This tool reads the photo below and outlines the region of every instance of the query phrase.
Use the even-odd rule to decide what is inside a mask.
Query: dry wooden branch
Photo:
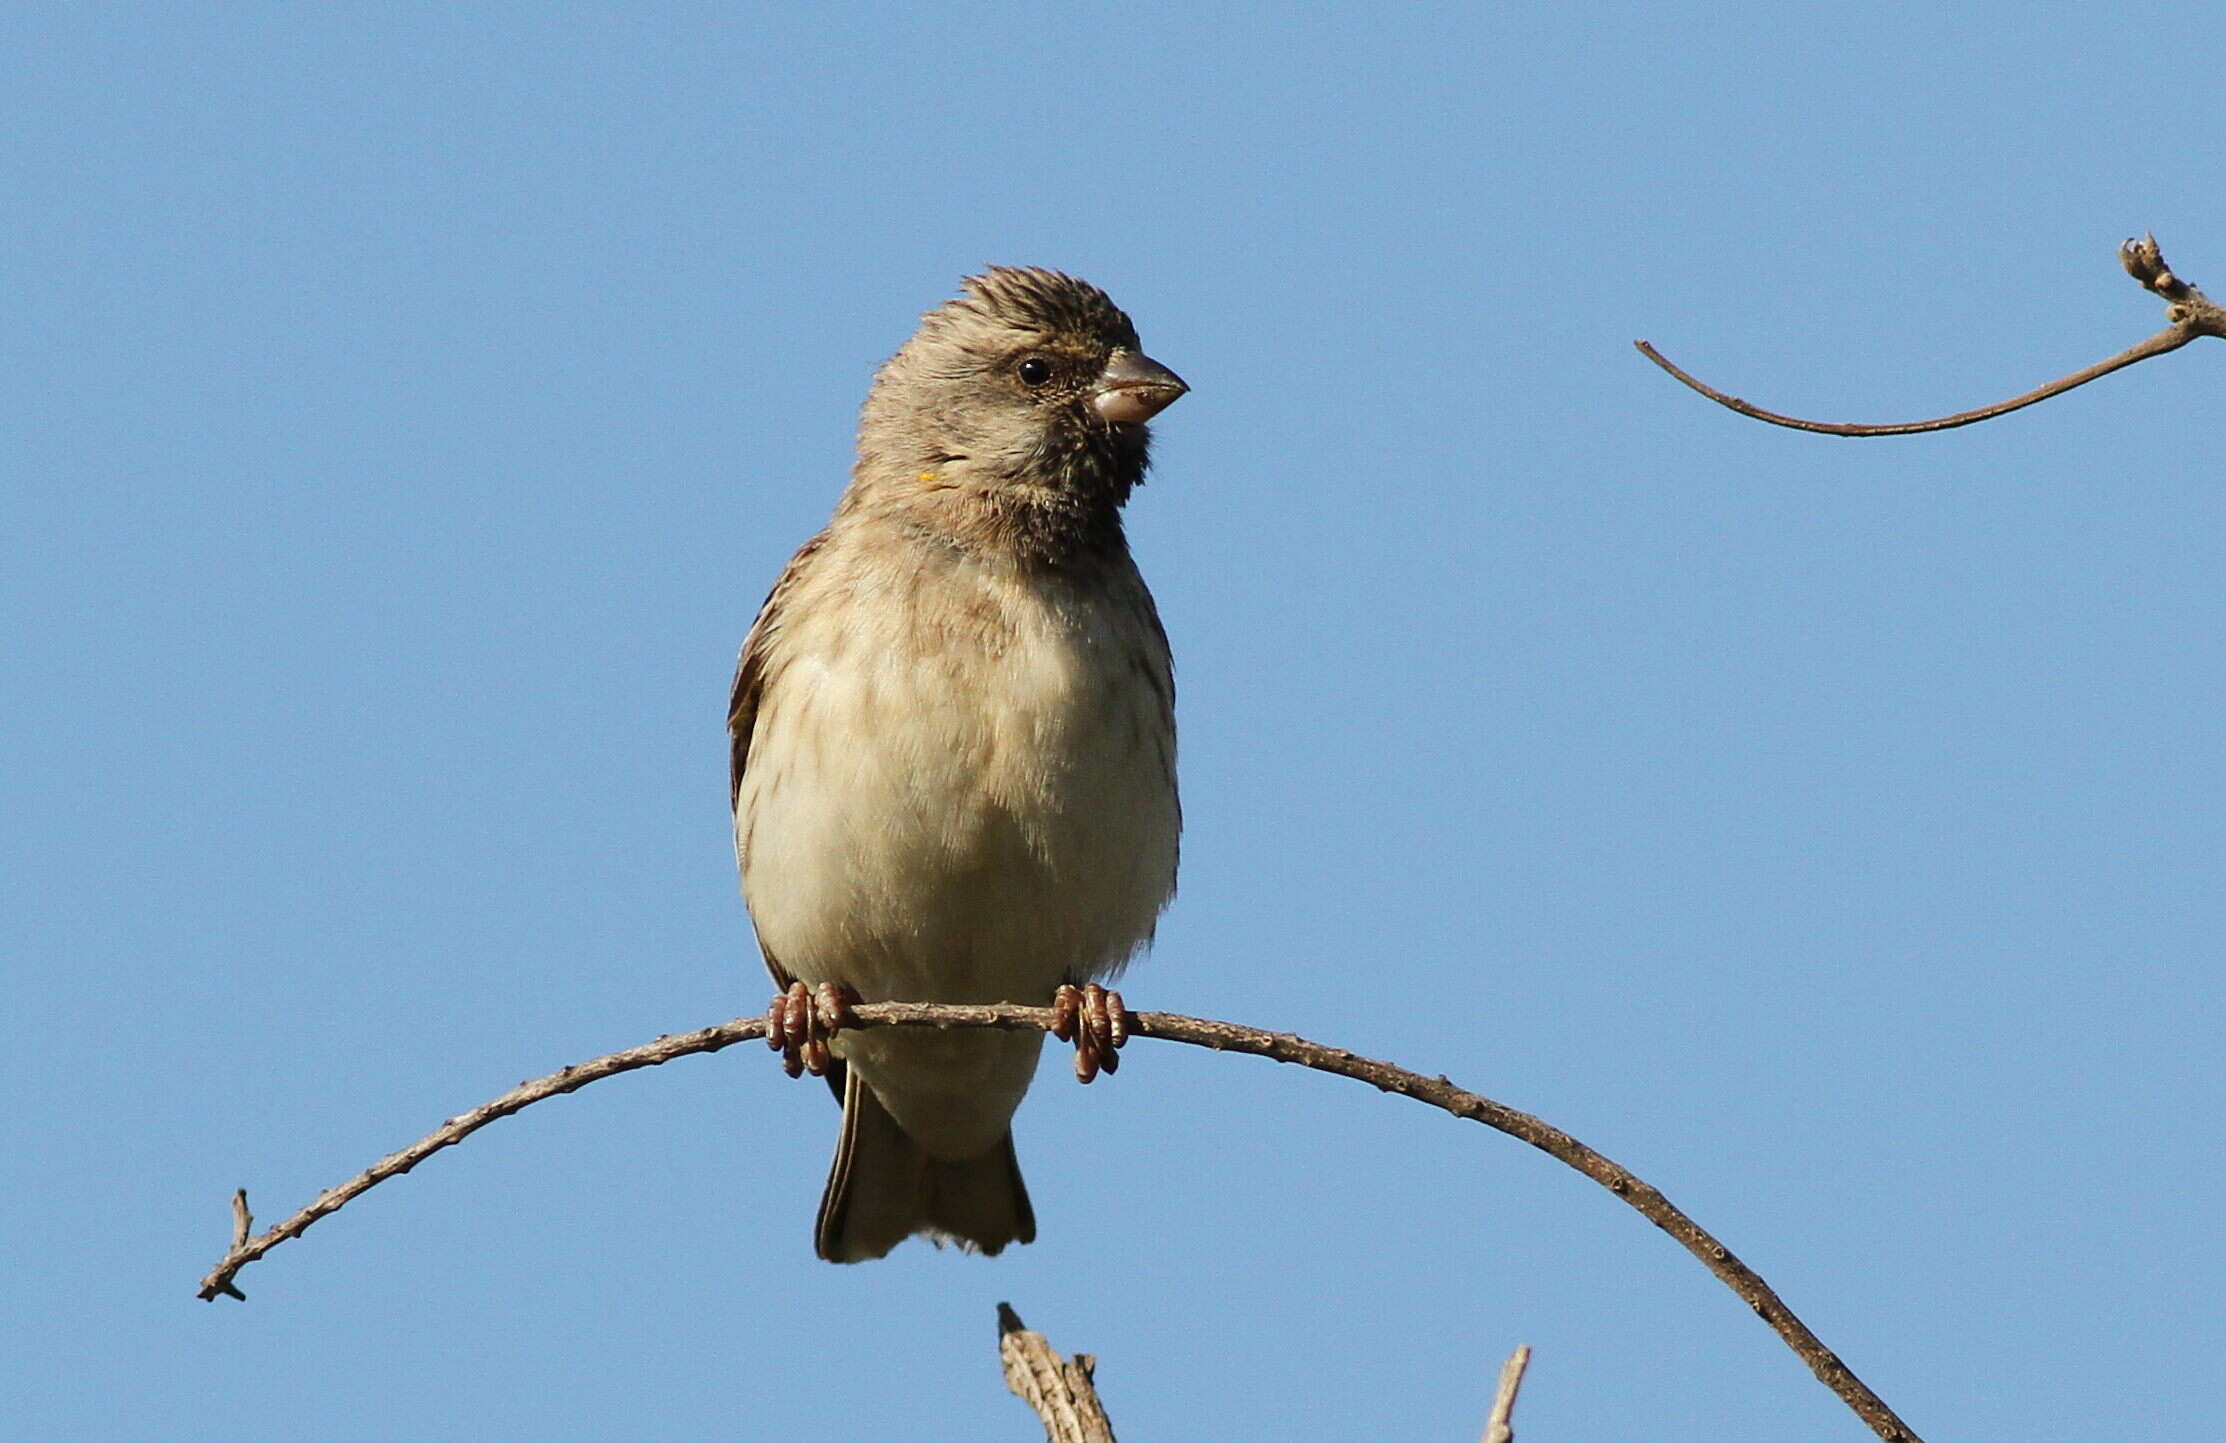
[[[1517,1395],[1531,1356],[1529,1345],[1519,1345],[1502,1367],[1496,1395],[1483,1437],[1483,1443],[1513,1443],[1512,1414]]]
[[[1036,1412],[1043,1423],[1048,1443],[1116,1443],[1112,1427],[1094,1388],[1095,1358],[1079,1353],[1070,1361],[1061,1358],[1040,1333],[1027,1330],[1009,1303],[998,1304],[1000,1360],[1008,1388]]]
[[[1685,385],[1739,414],[1788,428],[1844,437],[1876,437],[1940,431],[1987,420],[2050,398],[2132,364],[2173,351],[2202,336],[2226,337],[2226,311],[2169,271],[2153,235],[2124,241],[2119,252],[2122,265],[2141,285],[2166,301],[2167,327],[2118,354],[2006,401],[1935,419],[1903,423],[1873,424],[1817,422],[1769,411],[1707,385],[1668,360],[1644,339],[1633,343],[1641,353]]]
[[[1756,1273],[1647,1182],[1541,1119],[1435,1078],[1286,1034],[1166,1013],[1127,1013],[1127,1034],[1255,1055],[1367,1083],[1505,1133],[1552,1156],[1606,1188],[1677,1241],[1741,1299],[1886,1443],[1922,1443],[1894,1412],[1803,1324]],[[446,1123],[425,1138],[386,1157],[260,1235],[237,1242],[201,1283],[199,1297],[241,1296],[233,1282],[239,1270],[384,1180],[409,1171],[424,1159],[503,1117],[603,1078],[765,1037],[765,1018],[753,1016],[674,1036],[573,1066],[520,1086]],[[856,1007],[853,1025],[1049,1030],[1055,1014],[1047,1006],[881,1003]]]

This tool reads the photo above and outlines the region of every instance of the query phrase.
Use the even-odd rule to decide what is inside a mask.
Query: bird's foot
[[[1052,1001],[1054,1035],[1075,1045],[1075,1068],[1078,1081],[1088,1084],[1102,1071],[1109,1074],[1118,1070],[1118,1051],[1127,1040],[1127,1014],[1120,994],[1093,982],[1079,987],[1070,983],[1059,986]]]
[[[807,1070],[816,1076],[825,1076],[831,1064],[830,1040],[853,1021],[850,1009],[858,999],[854,990],[831,983],[821,983],[815,988],[799,980],[774,997],[767,1011],[767,1040],[769,1047],[783,1054],[783,1065],[789,1076],[795,1077]]]

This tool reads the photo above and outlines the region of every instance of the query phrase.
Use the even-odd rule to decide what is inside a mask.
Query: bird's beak
[[[1170,370],[1138,352],[1122,349],[1113,352],[1090,400],[1097,411],[1107,422],[1132,425],[1145,423],[1189,390],[1186,384]]]

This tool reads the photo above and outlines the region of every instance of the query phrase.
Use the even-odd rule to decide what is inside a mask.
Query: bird
[[[1035,1238],[1036,1223],[1012,1142],[1011,1121],[1039,1063],[1041,1030],[840,1029],[849,1004],[876,1001],[1056,1004],[1083,1080],[1116,1064],[1122,1008],[1102,987],[1148,944],[1175,889],[1180,831],[1172,661],[1165,631],[1125,538],[1122,509],[1148,470],[1151,421],[1189,387],[1143,350],[1132,321],[1099,287],[1052,269],[998,266],[969,277],[876,372],[858,422],[856,462],[828,525],[796,552],[772,588],[742,646],[729,707],[730,797],[742,894],[776,993],[767,1031],[791,1070],[821,1072],[843,1104],[841,1132],[815,1225],[815,1252],[832,1263],[877,1259],[914,1234],[986,1256]]]

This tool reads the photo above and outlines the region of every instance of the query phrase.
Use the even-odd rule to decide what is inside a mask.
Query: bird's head
[[[1143,353],[1133,324],[1102,290],[1054,270],[997,267],[963,281],[963,294],[925,315],[917,332],[878,373],[860,424],[860,474],[881,486],[961,487],[1012,503],[1034,493],[1047,504],[1119,507],[1143,476],[1148,460],[1148,421],[1188,389],[1179,377]]]

